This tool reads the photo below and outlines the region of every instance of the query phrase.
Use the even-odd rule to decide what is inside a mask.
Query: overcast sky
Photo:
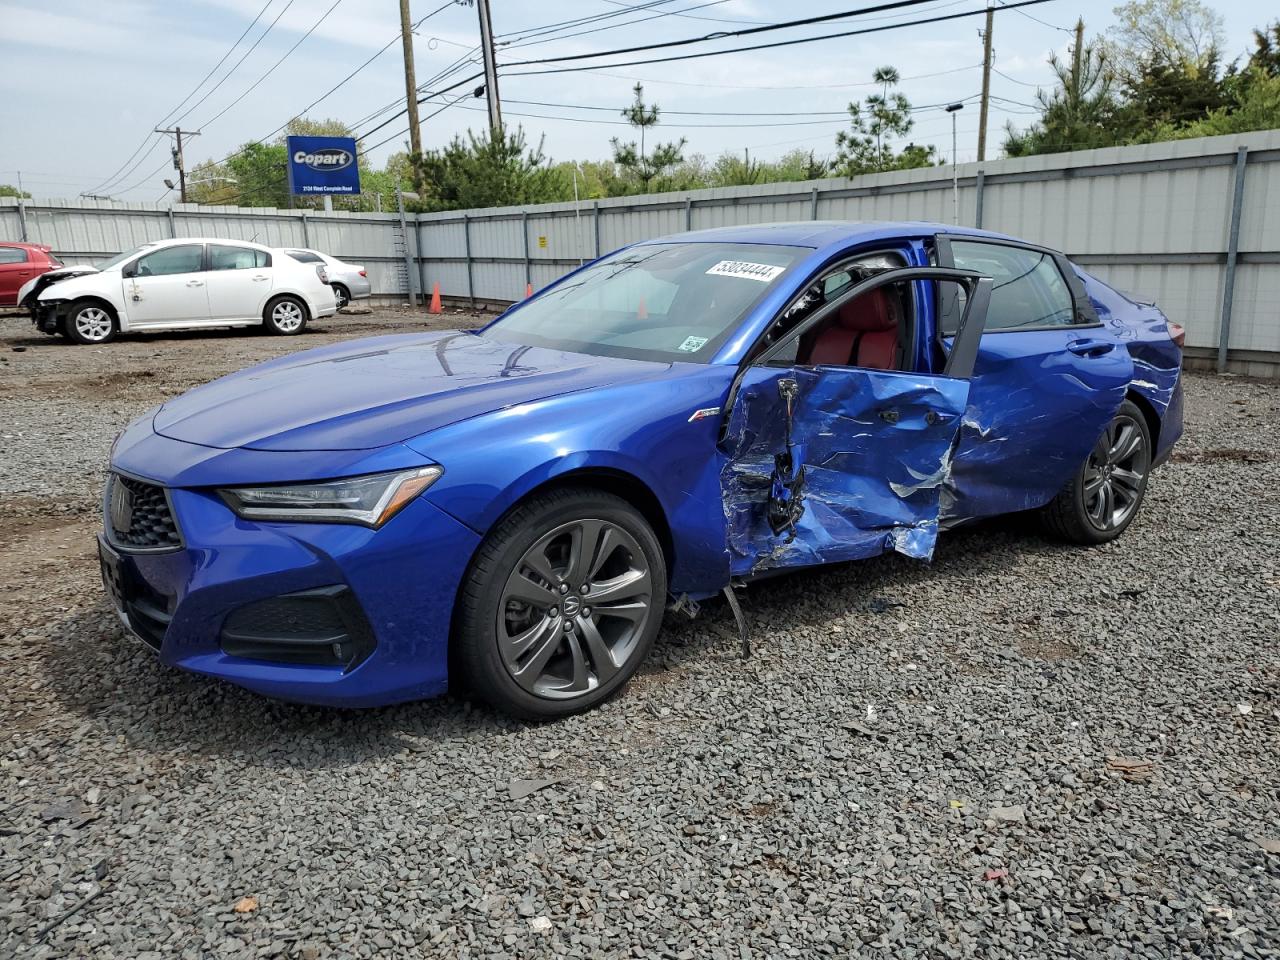
[[[305,115],[356,122],[405,95],[396,0],[342,0],[304,40],[335,0],[61,0],[57,3],[0,0],[0,183],[18,180],[37,197],[71,197],[94,190],[122,199],[151,202],[164,196],[169,140],[148,132],[161,123],[204,131],[187,148],[187,164],[225,156],[244,142],[267,136],[392,40],[392,46]],[[687,137],[686,152],[716,156],[725,149],[770,159],[798,146],[828,155],[848,101],[871,93],[870,75],[878,65],[893,64],[904,78],[900,88],[916,106],[966,99],[958,118],[959,160],[975,159],[982,52],[979,16],[773,50],[586,72],[515,76],[538,67],[512,68],[499,84],[508,124],[521,123],[555,160],[607,158],[610,137],[631,134],[617,113],[576,107],[623,108],[637,79],[644,81],[646,97],[665,109],[658,140]],[[871,0],[721,0],[544,0],[538,3],[493,0],[493,19],[504,63],[677,39],[871,5]],[[1076,15],[1084,16],[1087,35],[1104,30],[1113,22],[1111,0],[1055,1],[996,13],[989,156],[997,154],[1005,121],[1026,122],[1037,84],[1050,84],[1049,52],[1065,52]],[[479,28],[475,8],[450,3],[419,26],[415,43],[419,84],[463,58],[465,69],[444,83],[456,82],[472,73]],[[920,6],[843,21],[621,58],[653,57],[831,32],[984,8],[984,0],[933,0]],[[423,140],[428,147],[486,123],[483,100],[467,99],[424,121]],[[1251,48],[1250,29],[1266,20],[1262,3],[1223,0],[1211,4],[1224,15],[1228,60]],[[918,110],[910,139],[951,152],[950,118],[937,107]],[[558,32],[607,29],[576,37],[519,37],[543,25],[615,12],[621,15]],[[366,137],[366,146],[393,137],[371,153],[376,167],[404,144],[402,117]],[[675,111],[805,113],[799,117],[677,116]],[[207,82],[177,109],[263,10],[262,16]],[[442,6],[444,0],[412,0],[415,21]],[[403,108],[403,104],[359,127],[362,133]],[[246,96],[245,92],[297,44],[297,48]],[[423,118],[458,94],[422,107]]]

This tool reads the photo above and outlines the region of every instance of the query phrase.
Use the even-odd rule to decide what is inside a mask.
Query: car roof
[[[140,245],[156,248],[192,243],[205,243],[238,246],[261,250],[270,252],[271,248],[264,244],[253,241],[247,241],[235,239],[212,237],[181,237],[177,238],[150,241]]]
[[[818,250],[843,247],[856,243],[933,235],[941,233],[989,237],[994,239],[1015,240],[1009,236],[985,230],[927,221],[823,221],[813,220],[720,227],[671,235],[646,241],[642,243],[695,242],[754,243],[804,247]]]
[[[6,241],[0,240],[0,246],[14,248],[18,248],[43,252],[51,252],[53,248],[50,245],[15,241]]]

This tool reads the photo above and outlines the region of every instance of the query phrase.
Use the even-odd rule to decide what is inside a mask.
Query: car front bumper
[[[99,542],[105,586],[129,632],[148,643],[165,664],[219,678],[277,699],[340,707],[366,707],[431,697],[447,690],[448,633],[458,584],[479,539],[476,534],[419,497],[379,530],[343,524],[261,523],[242,520],[210,489],[168,488],[168,500],[184,541],[182,547],[161,552],[130,551],[103,534]],[[257,657],[243,633],[278,635],[280,622],[254,624],[254,611],[279,607],[280,598],[338,596],[345,621],[368,633],[350,640],[364,646],[354,665],[285,662],[275,653]]]

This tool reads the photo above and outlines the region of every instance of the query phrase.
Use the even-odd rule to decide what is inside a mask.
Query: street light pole
[[[959,221],[958,190],[957,141],[956,114],[965,107],[963,103],[952,103],[944,109],[951,114],[953,147],[951,158],[953,173],[953,223],[958,225]]]

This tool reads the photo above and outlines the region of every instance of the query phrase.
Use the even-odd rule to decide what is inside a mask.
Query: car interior
[[[901,283],[873,289],[851,300],[797,339],[793,346],[770,362],[807,366],[830,365],[882,370],[909,370],[910,347],[914,332],[914,301],[910,284]],[[853,286],[887,270],[906,267],[905,259],[895,251],[862,255],[834,266],[825,272],[784,311],[764,339],[765,345],[777,342],[820,308],[842,296]]]

